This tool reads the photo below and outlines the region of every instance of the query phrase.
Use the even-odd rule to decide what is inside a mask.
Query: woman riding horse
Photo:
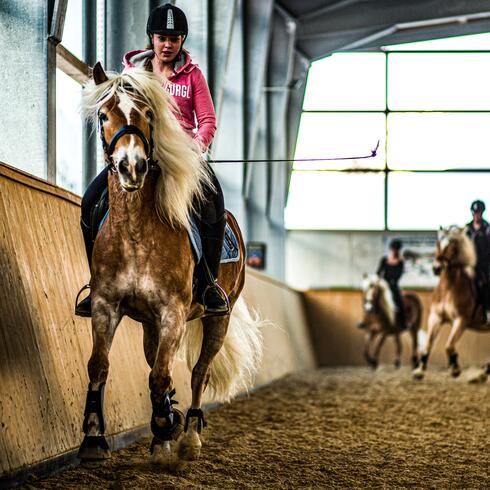
[[[204,77],[198,66],[192,62],[190,54],[182,48],[188,33],[188,23],[183,10],[168,4],[152,9],[147,22],[147,33],[150,42],[149,49],[133,51],[126,54],[123,61],[126,67],[140,66],[165,77],[162,88],[172,94],[179,110],[176,114],[182,127],[197,140],[204,151],[208,148],[213,139],[216,128],[216,118],[210,92]],[[201,203],[198,212],[194,217],[199,224],[203,253],[202,276],[208,284],[201,285],[197,294],[199,300],[205,308],[205,315],[225,315],[229,313],[229,302],[225,292],[217,282],[226,221],[223,193],[214,172],[208,167],[212,185],[204,187],[205,198]],[[92,257],[95,238],[93,230],[98,230],[100,223],[93,223],[93,208],[107,189],[109,168],[107,165],[88,187],[82,199],[81,224],[90,270],[92,267]],[[76,305],[75,313],[80,316],[91,317],[91,295]]]
[[[390,252],[388,256],[384,256],[381,260],[377,270],[377,275],[386,281],[390,288],[397,310],[397,322],[400,329],[404,330],[406,327],[406,315],[401,292],[398,283],[404,271],[404,262],[400,255],[400,251],[402,247],[402,241],[395,239],[391,241],[389,246]]]

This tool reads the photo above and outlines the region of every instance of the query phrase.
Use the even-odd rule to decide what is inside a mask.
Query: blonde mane
[[[96,128],[98,109],[115,94],[127,94],[131,100],[140,101],[153,110],[153,122],[154,158],[161,171],[156,187],[155,198],[156,211],[161,220],[167,222],[174,227],[190,227],[189,220],[195,204],[204,199],[203,189],[205,185],[212,186],[207,166],[203,164],[202,151],[198,143],[183,130],[175,116],[178,109],[171,95],[162,88],[162,79],[153,73],[140,68],[132,68],[120,73],[108,73],[109,80],[98,85],[91,81],[85,85],[83,92],[83,107],[86,117],[93,120]]]
[[[453,240],[457,242],[458,246],[457,248],[458,254],[455,259],[455,263],[468,268],[471,274],[477,262],[476,251],[474,245],[470,238],[466,234],[465,228],[460,228],[456,226],[452,226],[448,228],[440,230],[438,234],[438,238],[441,246],[442,251],[448,243]]]
[[[383,279],[376,275],[371,275],[362,281],[362,288],[365,295],[370,289],[374,288],[378,288],[380,291],[380,296],[379,305],[382,310],[392,325],[395,325],[396,319],[396,308],[391,291],[387,282]]]

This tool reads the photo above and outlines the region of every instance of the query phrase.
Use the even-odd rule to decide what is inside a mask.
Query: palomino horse
[[[432,298],[428,322],[428,335],[426,344],[422,352],[420,366],[412,372],[415,379],[423,379],[427,367],[428,359],[439,331],[444,324],[451,324],[451,330],[446,345],[446,352],[449,362],[450,372],[453,377],[459,376],[461,371],[455,346],[465,329],[469,328],[481,331],[488,331],[490,326],[483,323],[481,307],[477,301],[477,296],[474,284],[474,269],[476,262],[476,253],[473,243],[466,235],[465,230],[457,227],[439,230],[436,246],[436,266],[440,271],[440,277]]]
[[[394,335],[396,350],[395,367],[400,367],[400,360],[402,348],[400,335],[403,331],[396,322],[396,307],[388,283],[376,275],[369,276],[365,275],[362,282],[363,298],[363,318],[358,327],[366,330],[366,336],[364,354],[366,360],[371,367],[377,368],[380,350],[388,335]],[[413,293],[403,293],[403,298],[406,314],[406,330],[410,332],[412,340],[412,366],[416,367],[418,363],[418,333],[420,328],[422,316],[422,304],[419,298]],[[379,339],[375,347],[373,355],[371,355],[371,344],[379,334]]]
[[[91,282],[93,349],[88,365],[89,383],[83,427],[85,436],[79,451],[81,460],[105,459],[111,455],[104,436],[103,393],[109,370],[109,350],[118,325],[124,315],[142,323],[144,334],[144,353],[150,367],[149,384],[152,407],[151,428],[154,436],[151,447],[152,459],[170,467],[198,458],[201,446],[200,432],[206,425],[201,407],[204,390],[208,387],[216,400],[226,400],[249,385],[260,361],[262,344],[259,321],[252,318],[239,296],[244,284],[244,243],[234,216],[228,213],[228,222],[239,241],[239,261],[221,264],[219,282],[227,292],[234,315],[201,318],[201,322],[185,322],[202,317],[203,307],[193,300],[193,278],[195,263],[188,234],[193,206],[203,199],[203,186],[210,184],[209,175],[203,162],[199,146],[181,128],[174,114],[175,106],[169,94],[162,89],[162,80],[152,73],[137,68],[108,77],[98,62],[93,71],[93,81],[84,88],[84,109],[98,122],[107,162],[113,171],[109,173],[109,214],[95,241]],[[180,345],[184,344],[188,364],[192,372],[192,402],[184,420],[183,414],[175,408],[172,367]]]

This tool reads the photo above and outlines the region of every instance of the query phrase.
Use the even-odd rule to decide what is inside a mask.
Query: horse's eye
[[[153,120],[154,115],[152,111],[150,110],[149,109],[146,113],[147,118],[151,121]]]
[[[102,112],[100,112],[99,115],[99,119],[101,123],[102,123],[108,120],[108,118],[106,114]]]

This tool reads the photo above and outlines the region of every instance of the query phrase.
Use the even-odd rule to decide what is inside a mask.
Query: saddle
[[[195,217],[191,217],[191,226],[188,235],[196,265],[194,272],[193,283],[193,292],[198,291],[198,286],[206,282],[205,274],[201,266],[203,253],[201,236],[198,223]],[[95,241],[97,235],[109,214],[109,204],[108,187],[102,193],[99,199],[94,205],[90,217],[90,223],[92,240]],[[226,223],[220,263],[228,263],[240,261],[240,250],[238,240],[235,234],[228,223]]]

